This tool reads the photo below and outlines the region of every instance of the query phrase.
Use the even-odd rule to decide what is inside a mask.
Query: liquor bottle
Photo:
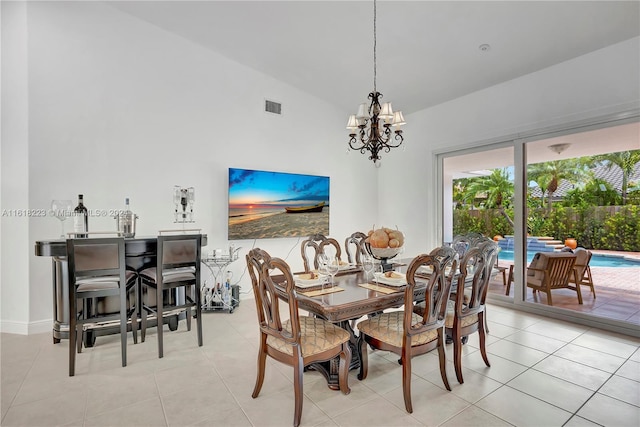
[[[118,226],[120,234],[125,237],[133,237],[133,215],[130,209],[129,198],[125,198],[125,208],[123,212],[118,216]]]
[[[78,198],[78,204],[74,210],[74,230],[76,238],[86,238],[88,230],[88,213],[86,208],[83,203],[83,195],[79,193]]]
[[[227,272],[227,276],[225,282],[223,294],[223,301],[225,306],[230,307],[231,305],[232,298],[231,293],[230,278],[229,273],[231,272]]]

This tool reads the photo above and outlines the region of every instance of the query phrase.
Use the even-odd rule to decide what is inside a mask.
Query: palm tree
[[[621,169],[622,173],[621,194],[622,192],[622,204],[625,205],[627,201],[627,194],[629,182],[629,178],[634,173],[636,165],[640,162],[640,150],[633,150],[631,151],[626,151],[622,152],[610,153],[594,156],[594,160],[605,166],[610,170],[616,165]]]
[[[513,221],[509,216],[504,209],[506,205],[510,205],[514,190],[514,183],[510,180],[507,168],[493,169],[490,175],[471,179],[468,185],[465,189],[464,199],[472,201],[480,196],[484,196],[485,200],[484,204],[486,208],[493,208],[498,209],[507,220],[510,225],[514,225]]]
[[[557,190],[561,180],[566,180],[572,183],[579,181],[582,176],[586,173],[584,162],[578,159],[566,159],[546,162],[529,165],[527,172],[527,176],[530,181],[535,181],[542,193],[543,198],[546,191],[547,198],[547,215],[551,213],[553,195]]]

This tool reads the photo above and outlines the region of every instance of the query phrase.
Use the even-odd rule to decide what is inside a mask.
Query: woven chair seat
[[[325,351],[336,347],[345,342],[349,341],[350,337],[347,331],[323,319],[305,316],[300,316],[301,343],[302,355],[306,357],[321,353]],[[293,355],[293,346],[289,343],[279,338],[270,335],[267,338],[267,344],[271,347],[281,352],[289,355]],[[289,332],[291,331],[291,325],[290,320],[286,320],[283,324],[283,329]]]
[[[360,332],[378,340],[402,348],[404,311],[395,311],[382,314],[363,321],[357,325]],[[424,333],[412,336],[411,342],[412,346],[422,345],[435,340],[438,338],[437,329],[433,329]],[[414,313],[412,313],[412,324],[417,324],[423,319]]]
[[[455,301],[449,300],[447,304],[447,311],[445,321],[445,327],[449,328],[453,328],[454,323],[455,311]],[[461,318],[461,328],[463,328],[474,324],[478,322],[478,318],[477,314],[473,315],[467,316]]]

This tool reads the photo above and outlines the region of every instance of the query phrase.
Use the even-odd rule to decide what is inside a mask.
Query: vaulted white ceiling
[[[556,64],[621,41],[640,35],[640,1],[406,1],[382,0],[377,3],[377,88],[394,107],[408,114]],[[373,88],[373,1],[128,1],[107,3],[118,9],[185,38],[309,93],[349,112],[355,110]],[[491,45],[489,50],[478,49],[481,44]]]

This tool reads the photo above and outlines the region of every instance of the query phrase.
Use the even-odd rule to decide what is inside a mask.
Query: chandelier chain
[[[376,0],[374,0],[373,26],[374,39],[373,48],[374,67],[373,72],[374,82],[373,80],[374,86],[374,92],[377,92],[376,84],[377,72],[377,17],[377,13]]]

